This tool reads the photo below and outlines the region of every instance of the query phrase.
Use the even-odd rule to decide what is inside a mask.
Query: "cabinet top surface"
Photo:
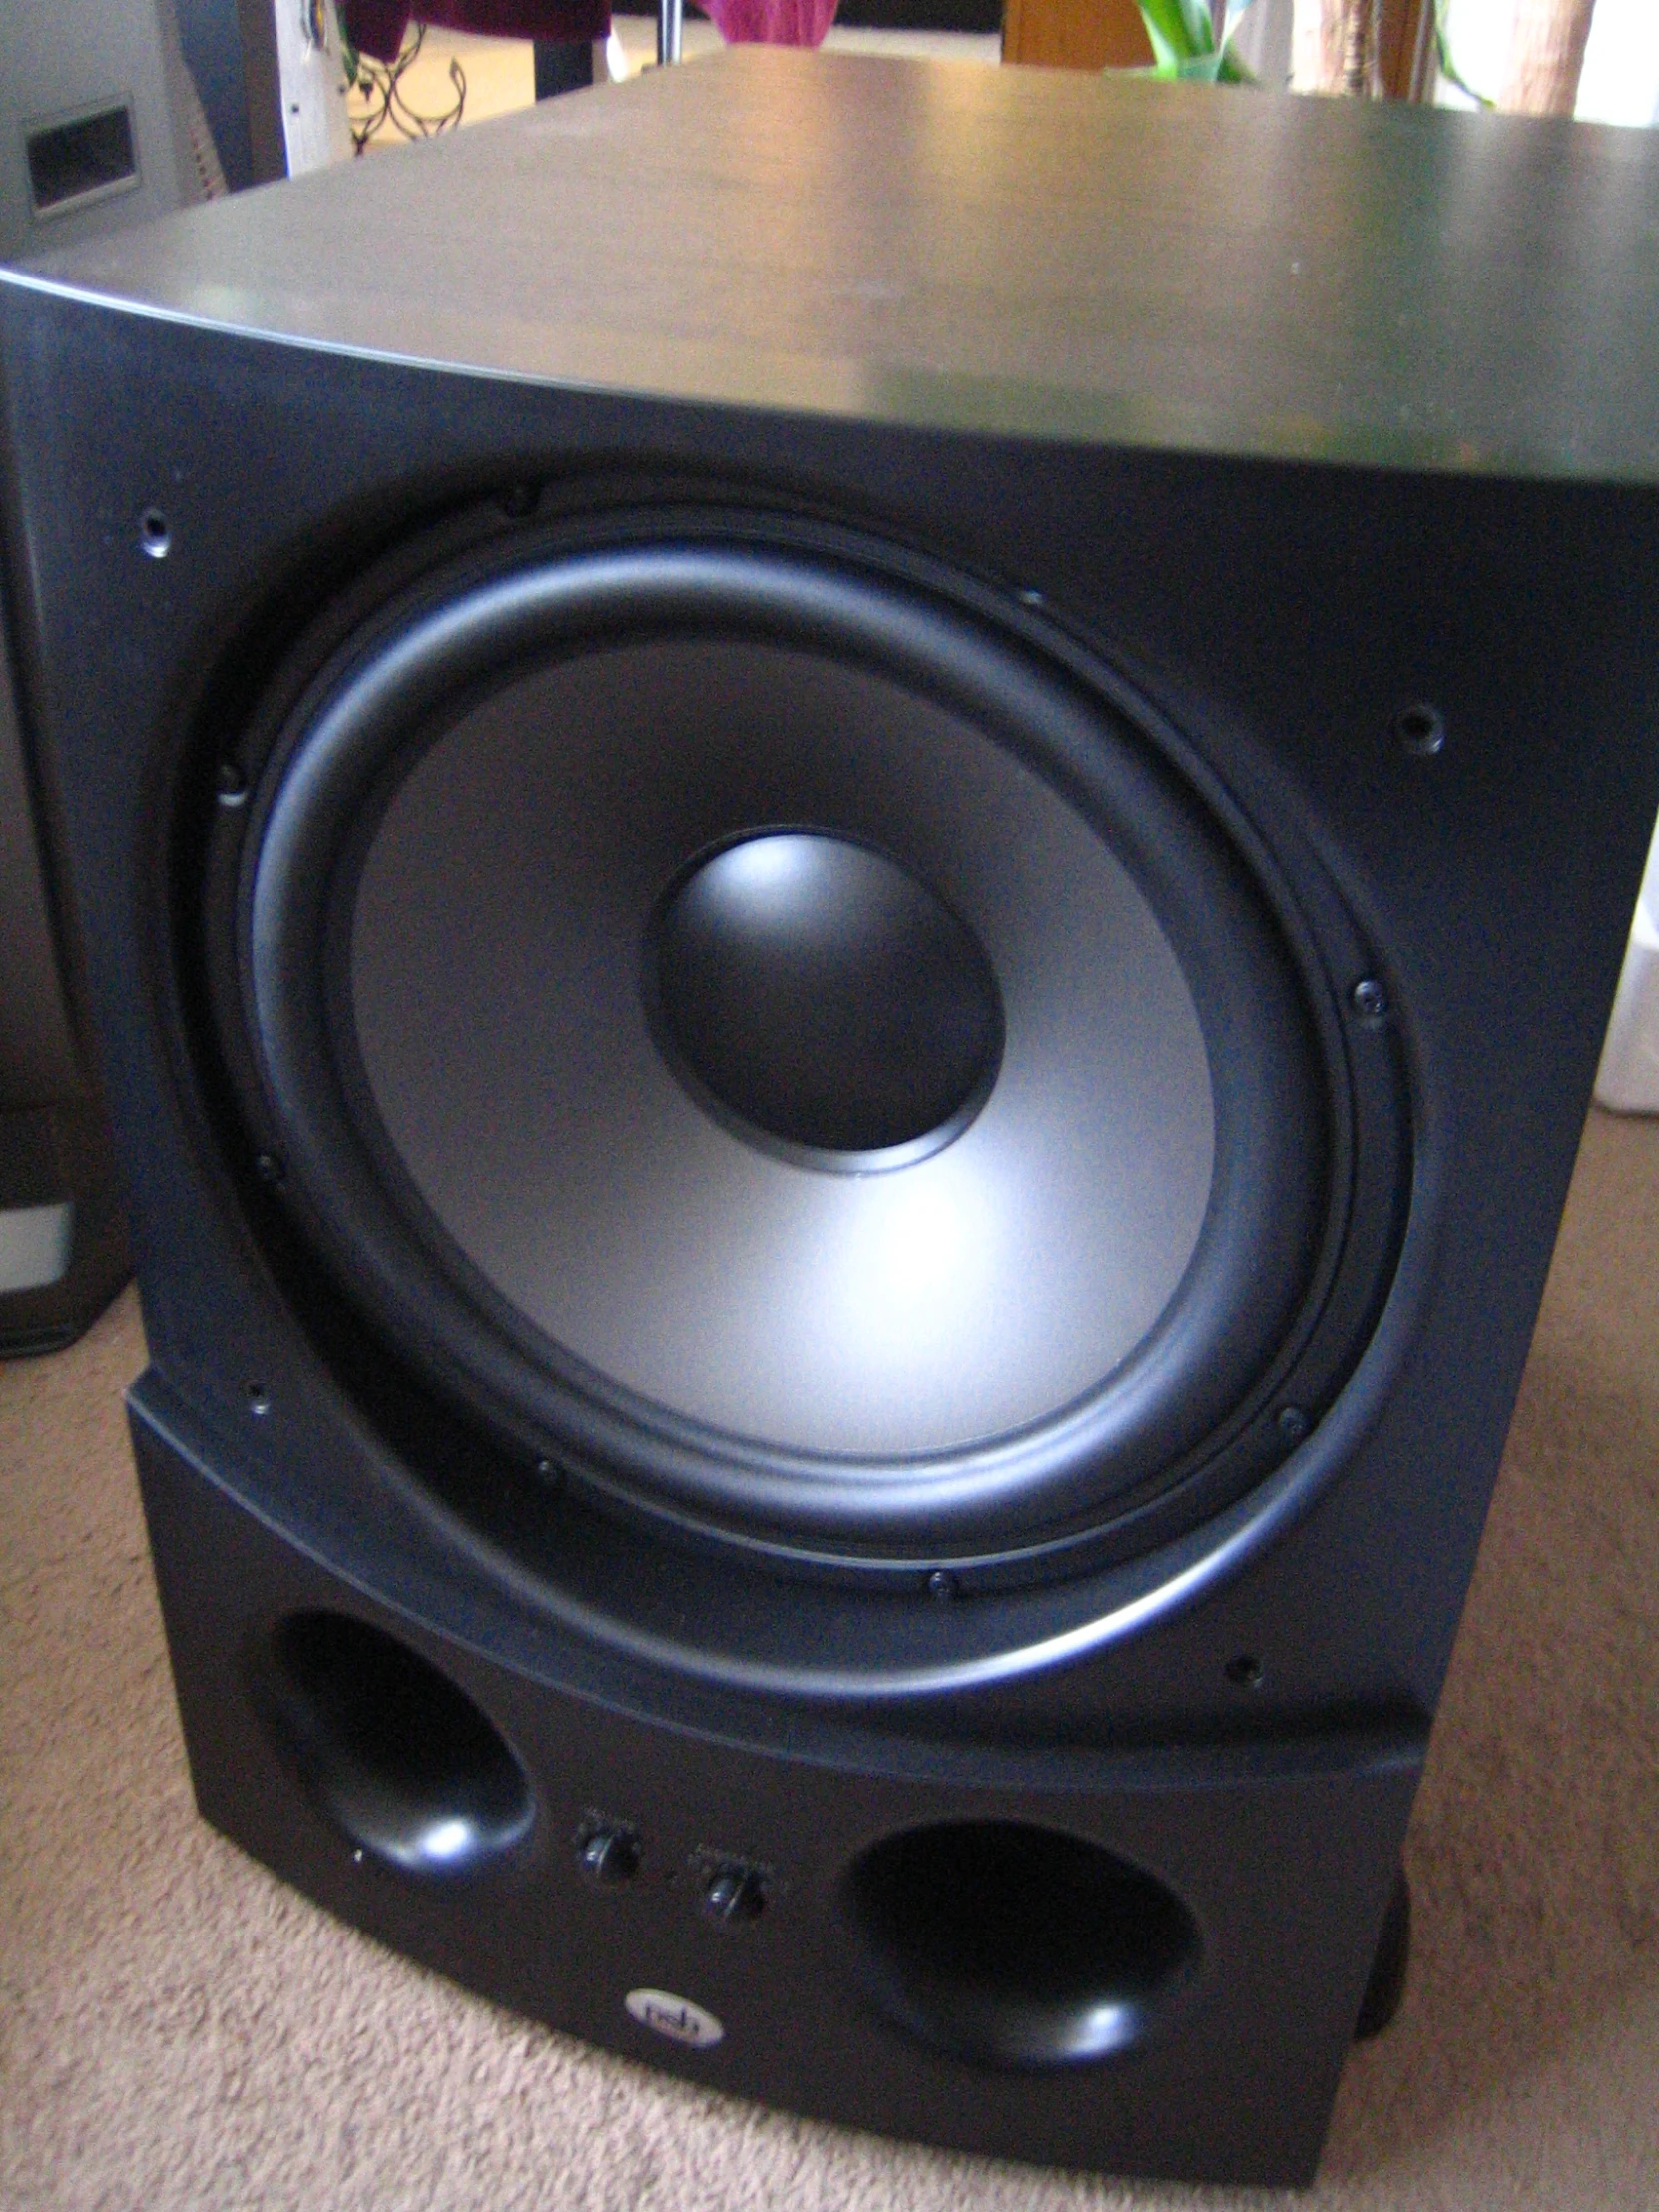
[[[17,311],[64,298],[392,359],[583,388],[1058,440],[1412,468],[1659,483],[1659,133],[1057,72],[746,48],[186,212],[7,275]]]

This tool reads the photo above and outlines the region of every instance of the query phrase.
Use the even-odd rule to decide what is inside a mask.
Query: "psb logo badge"
[[[722,2041],[725,2033],[724,2025],[716,2016],[689,2000],[669,1992],[647,1988],[629,1991],[625,1999],[626,2009],[635,2020],[654,2031],[680,2043],[699,2048],[710,2048]]]

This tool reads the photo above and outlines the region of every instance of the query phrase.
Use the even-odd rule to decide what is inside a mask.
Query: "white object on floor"
[[[1659,829],[1657,825],[1596,1082],[1596,1099],[1602,1106],[1624,1112],[1659,1113]]]
[[[0,1293],[22,1293],[46,1288],[61,1280],[68,1272],[72,1250],[74,1209],[71,1201],[0,1210]]]

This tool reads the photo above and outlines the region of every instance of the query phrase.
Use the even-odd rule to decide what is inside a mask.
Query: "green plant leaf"
[[[1214,52],[1213,32],[1206,0],[1137,0],[1161,75],[1178,73],[1181,65]]]
[[[1207,0],[1137,0],[1154,52],[1155,64],[1150,74],[1166,80],[1180,79],[1254,86],[1259,81],[1231,49],[1232,32],[1253,0],[1229,0],[1222,41],[1217,48]]]

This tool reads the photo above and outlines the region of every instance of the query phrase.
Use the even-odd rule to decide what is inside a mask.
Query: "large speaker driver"
[[[258,1148],[294,1214],[375,1323],[451,1397],[516,1433],[532,1457],[682,1523],[835,1561],[1030,1565],[1178,1489],[1185,1519],[1245,1482],[1311,1345],[1350,1224],[1353,1100],[1327,989],[1283,898],[1160,745],[1155,719],[953,579],[853,540],[832,545],[702,516],[611,522],[603,542],[557,534],[441,565],[365,616],[314,670],[304,649],[275,685],[269,752],[233,777],[213,870],[220,959]],[[1315,1350],[1325,1388],[1351,1345]],[[1367,1301],[1347,1301],[1335,1329],[1352,1337]]]

